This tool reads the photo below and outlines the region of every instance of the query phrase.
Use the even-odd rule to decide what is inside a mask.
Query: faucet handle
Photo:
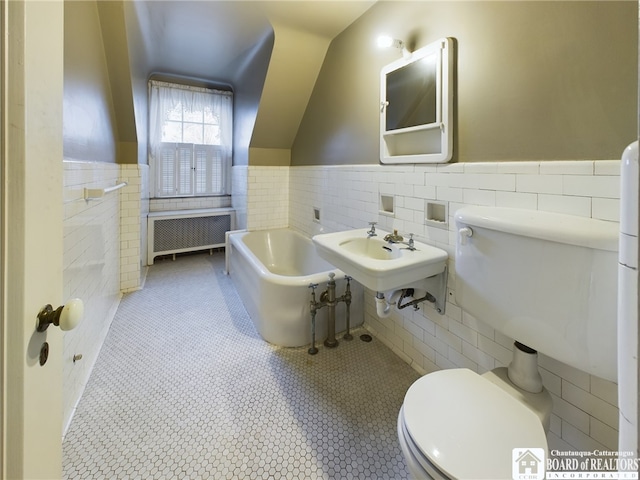
[[[377,236],[375,228],[375,224],[376,226],[377,222],[368,222],[371,228],[370,229],[367,233],[369,237]]]
[[[414,233],[409,233],[409,238],[408,245],[410,249],[413,249],[414,247]]]

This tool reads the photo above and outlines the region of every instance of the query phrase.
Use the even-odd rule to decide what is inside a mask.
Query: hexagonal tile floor
[[[144,290],[124,296],[92,374],[63,443],[63,467],[65,479],[329,479],[400,479],[409,477],[396,436],[396,419],[405,391],[419,375],[379,341],[363,342],[358,337],[365,330],[353,331],[355,339],[328,350],[322,346],[316,356],[307,355],[307,348],[280,348],[264,342],[256,332],[228,276],[223,273],[224,254],[182,256],[176,261],[163,261],[151,267]]]

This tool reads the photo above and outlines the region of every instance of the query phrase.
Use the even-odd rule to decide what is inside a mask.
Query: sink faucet
[[[377,236],[377,234],[375,230],[375,225],[378,223],[376,222],[369,222],[370,228],[370,230],[366,232],[368,237],[372,237]]]
[[[410,237],[408,242],[402,242],[405,243],[407,245],[407,249],[411,251],[417,250],[416,249],[414,244],[414,240],[413,238],[414,234],[410,232],[409,237]]]
[[[409,240],[406,242],[404,242],[404,238],[399,234],[397,230],[394,230],[393,234],[387,234],[384,238],[384,240],[390,243],[400,243],[406,245],[408,250],[412,251],[416,250],[413,237],[415,235],[412,233],[409,234]]]
[[[393,234],[388,234],[384,237],[384,241],[386,241],[390,243],[399,243],[403,241],[404,239],[400,234],[399,236],[397,229],[394,229]]]

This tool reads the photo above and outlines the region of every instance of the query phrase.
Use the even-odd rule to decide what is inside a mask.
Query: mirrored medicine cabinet
[[[380,135],[380,152],[381,162],[385,164],[404,163],[444,163],[451,160],[453,152],[453,39],[443,38],[424,47],[384,67],[381,72]]]

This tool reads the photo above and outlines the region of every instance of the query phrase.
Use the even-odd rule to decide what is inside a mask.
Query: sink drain
[[[361,336],[360,334],[360,339],[365,342],[371,342],[372,340],[372,336],[368,334],[362,334]]]

